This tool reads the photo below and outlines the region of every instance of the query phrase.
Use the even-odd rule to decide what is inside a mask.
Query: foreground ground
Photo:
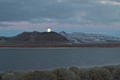
[[[9,71],[1,73],[0,78],[0,80],[120,80],[120,65],[116,65],[118,66],[106,66],[102,67],[86,68],[79,68],[75,67],[65,68],[61,68],[53,70],[41,71],[31,71],[21,72]]]

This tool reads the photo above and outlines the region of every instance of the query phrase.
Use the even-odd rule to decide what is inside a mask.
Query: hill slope
[[[55,45],[60,44],[68,43],[68,40],[63,36],[55,32],[49,32],[51,33],[45,32],[39,32],[35,31],[33,32],[24,32],[20,34],[16,35],[18,36],[10,37],[0,37],[0,44],[38,44],[36,45],[41,44],[57,44]]]
[[[79,43],[77,44],[82,43],[82,44],[86,43],[84,44],[89,43],[120,43],[120,38],[111,36],[109,36],[101,34],[97,34],[83,33],[77,33],[79,32],[72,33],[68,34],[70,33],[60,32],[60,34],[67,38],[71,43]]]

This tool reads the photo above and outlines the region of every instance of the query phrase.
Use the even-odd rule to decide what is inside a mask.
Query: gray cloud
[[[28,11],[25,11],[23,8],[22,10],[22,5],[18,2],[0,2],[0,21],[13,21],[26,20],[30,19],[30,16],[27,15],[30,15],[26,12]]]
[[[4,24],[0,23],[0,27],[9,27],[11,25],[8,24]]]
[[[36,18],[58,18],[56,19],[62,18],[66,18],[72,16],[74,13],[72,8],[74,8],[69,4],[64,4],[63,2],[63,4],[56,2],[56,0],[49,1],[49,0],[25,0],[17,1],[13,0],[12,2],[9,2],[9,0],[7,2],[7,0],[5,1],[0,1],[0,21],[14,21],[29,20]]]
[[[120,6],[115,6],[107,4],[103,5],[104,4],[100,4],[100,1],[106,1],[104,0],[0,0],[0,21],[25,21],[40,22],[44,22],[48,23],[49,22],[55,22],[80,24],[98,23],[103,24],[110,24],[116,22],[120,22],[120,18],[119,16],[120,12],[119,7],[120,9]],[[108,1],[113,1],[120,2],[120,0],[110,0]]]

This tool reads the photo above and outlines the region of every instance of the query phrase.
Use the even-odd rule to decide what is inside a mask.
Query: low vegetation
[[[0,80],[120,80],[120,66],[103,66],[105,67],[101,67],[87,68],[81,68],[75,67],[65,68],[61,68],[53,70],[43,71],[36,71],[24,72],[20,72],[8,71],[0,74]]]

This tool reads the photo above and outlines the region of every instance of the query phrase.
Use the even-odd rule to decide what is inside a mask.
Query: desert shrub
[[[71,67],[68,69],[72,71],[77,75],[79,74],[79,68],[77,67]]]
[[[89,78],[89,74],[87,69],[82,68],[80,69],[76,67],[72,67],[68,69],[71,70],[77,75],[78,75],[81,80],[88,80]]]
[[[58,80],[80,80],[80,79],[73,71],[66,69],[60,68],[62,69],[58,69],[54,70],[55,75],[56,73],[57,79]]]
[[[49,71],[33,71],[35,72],[31,72],[27,73],[24,77],[24,80],[57,80],[56,76],[51,72]]]
[[[79,72],[79,76],[81,79],[82,80],[88,80],[89,78],[89,73],[87,69],[80,69]]]
[[[0,74],[0,80],[2,80],[2,74]]]
[[[113,74],[113,80],[120,80],[120,68],[116,68],[116,69]]]
[[[89,74],[90,80],[110,80],[111,78],[111,72],[110,74],[109,70],[102,68],[94,68],[89,70]]]
[[[23,72],[15,72],[9,71],[5,73],[2,75],[2,80],[23,80],[23,77],[25,73]]]
[[[110,71],[112,75],[114,72],[118,67],[116,66],[111,66],[113,65],[109,66],[105,66],[101,68],[104,68]]]

